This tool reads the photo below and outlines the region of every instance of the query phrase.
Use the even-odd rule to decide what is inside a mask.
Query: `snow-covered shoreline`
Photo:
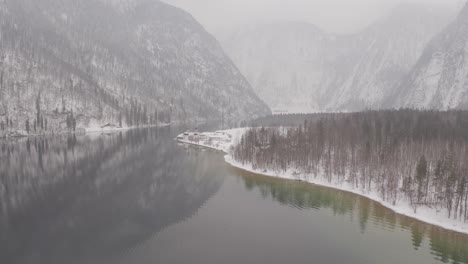
[[[278,178],[288,180],[301,181],[303,182],[320,186],[348,192],[362,196],[380,204],[396,213],[418,220],[422,222],[460,233],[468,234],[468,224],[457,220],[446,218],[446,212],[433,213],[433,209],[425,207],[419,207],[416,214],[410,204],[402,204],[394,205],[388,202],[383,201],[375,192],[365,193],[351,187],[347,184],[330,184],[325,180],[320,178],[306,179],[300,179],[293,175],[292,172],[282,173],[277,173],[270,171],[262,171],[253,169],[251,165],[244,165],[234,160],[231,155],[226,154],[224,158],[227,163],[233,167],[252,173],[263,176]]]
[[[177,142],[184,144],[195,145],[193,146],[198,146],[214,150],[224,152],[225,154],[225,151],[219,148],[212,146],[206,145],[201,143],[197,143],[190,141],[186,140],[182,140],[178,139]]]
[[[111,126],[103,127],[96,126],[85,128],[83,128],[73,132],[69,131],[65,131],[56,133],[35,133],[37,134],[31,133],[28,134],[24,131],[15,131],[16,136],[6,136],[4,137],[0,136],[0,139],[16,139],[27,138],[47,136],[68,135],[90,135],[100,133],[109,133],[122,132],[140,128],[166,127],[172,124],[161,124],[159,125],[133,126],[131,127],[115,127]]]
[[[376,202],[398,214],[412,218],[425,223],[440,227],[444,229],[461,233],[468,234],[468,224],[461,221],[447,218],[445,210],[436,213],[434,209],[426,207],[419,207],[416,214],[409,203],[405,203],[401,201],[396,205],[385,201],[378,196],[376,192],[371,192],[367,193],[352,187],[346,183],[330,183],[322,177],[315,177],[311,175],[296,175],[294,170],[286,171],[288,172],[279,173],[269,170],[265,170],[253,169],[251,165],[239,163],[233,159],[229,152],[232,146],[238,142],[242,135],[247,130],[245,127],[240,129],[224,130],[223,132],[230,134],[232,138],[231,142],[229,144],[225,144],[219,147],[202,144],[194,142],[184,142],[179,140],[179,142],[200,146],[224,152],[225,154],[224,158],[226,163],[235,168],[248,172],[263,176],[278,178],[288,180],[301,181],[307,183],[352,193],[369,199]],[[303,176],[299,178],[298,176]]]
[[[225,153],[229,153],[230,148],[239,141],[241,136],[243,135],[247,128],[235,128],[237,129],[223,130],[212,132],[204,132],[200,133],[194,132],[186,132],[177,136],[176,141],[180,143],[188,144],[207,148],[224,152]]]
[[[147,125],[139,126],[123,127],[105,126],[107,127],[94,126],[86,128],[84,133],[86,134],[97,133],[102,133],[115,132],[126,131],[135,129],[139,128],[143,128],[162,127],[166,127],[171,125],[169,124],[161,124],[159,125]]]

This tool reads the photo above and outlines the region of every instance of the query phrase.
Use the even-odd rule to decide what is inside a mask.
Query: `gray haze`
[[[329,32],[342,33],[350,33],[361,29],[380,17],[386,14],[388,10],[400,3],[417,2],[431,3],[437,5],[443,5],[452,8],[460,8],[466,0],[356,0],[163,0],[169,3],[177,6],[189,12],[209,30],[213,32],[224,28],[257,22],[264,22],[280,20],[299,21],[310,22]]]

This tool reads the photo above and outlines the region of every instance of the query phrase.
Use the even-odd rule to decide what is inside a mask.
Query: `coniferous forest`
[[[302,124],[290,126],[266,127],[249,129],[233,149],[233,158],[243,164],[251,164],[254,169],[282,173],[290,173],[300,180],[309,180],[319,178],[333,184],[346,184],[364,193],[376,192],[383,201],[396,205],[403,201],[409,203],[415,212],[422,207],[429,208],[450,218],[466,222],[468,217],[468,111],[434,112],[430,111],[400,110],[398,111],[372,111],[344,114],[305,115]],[[279,116],[276,123],[287,123],[288,116]]]

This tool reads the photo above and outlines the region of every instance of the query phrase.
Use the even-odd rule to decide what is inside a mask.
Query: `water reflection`
[[[375,227],[393,232],[397,230],[406,230],[411,233],[412,244],[415,250],[419,250],[427,239],[430,248],[429,249],[434,256],[434,260],[446,263],[468,263],[468,236],[463,234],[449,231],[406,217],[397,214],[370,200],[347,192],[343,192],[298,182],[287,181],[254,175],[234,169],[236,173],[241,175],[246,189],[253,191],[258,191],[264,199],[270,199],[278,202],[281,204],[301,209],[324,210],[331,210],[334,215],[348,217],[352,219],[358,219],[358,224],[361,231],[364,235],[369,229],[370,224],[375,232]]]
[[[172,139],[175,132],[168,129],[146,129],[106,135],[31,138],[12,142],[0,141],[0,262],[9,264],[24,263],[85,263],[114,263],[122,254],[135,257],[133,263],[153,263],[158,260],[158,246],[168,251],[168,255],[182,255],[181,259],[192,259],[200,254],[206,257],[190,263],[228,263],[219,259],[215,247],[225,253],[239,252],[240,256],[249,255],[254,260],[262,253],[270,252],[272,260],[278,259],[278,255],[288,255],[291,259],[290,263],[303,263],[310,259],[328,259],[334,256],[340,260],[356,257],[347,263],[380,263],[372,258],[393,250],[379,244],[388,238],[401,244],[401,259],[414,259],[413,263],[468,263],[468,236],[448,231],[400,216],[367,199],[348,193],[301,183],[256,176],[236,170],[229,171],[218,153],[175,144]],[[171,244],[166,247],[158,240],[162,235],[168,241],[185,242],[199,250],[191,251]],[[283,240],[280,244],[292,245],[288,250],[299,249],[293,253],[277,250],[274,241]],[[354,256],[360,252],[359,245],[347,244],[346,240],[366,241],[364,254]],[[297,209],[312,213],[313,223],[303,214],[290,214]],[[260,263],[256,261],[248,262],[249,258],[236,258],[231,263]],[[165,229],[170,225],[188,219],[184,224]],[[297,229],[289,227],[288,219],[298,224]],[[351,231],[345,234],[334,234],[335,229]],[[307,228],[321,230],[300,235]],[[226,249],[220,241],[237,245]],[[329,223],[329,219],[345,219],[341,222]],[[255,219],[265,221],[255,226]],[[202,213],[193,218],[202,206]],[[243,208],[242,213],[231,208]],[[242,181],[235,180],[240,173]],[[214,227],[218,227],[217,232],[211,232]],[[374,245],[372,254],[368,248]],[[225,181],[225,174],[231,178]],[[221,227],[229,228],[220,232]],[[276,217],[281,221],[271,221]]]
[[[2,263],[94,263],[131,249],[142,243],[167,226],[192,216],[221,186],[223,179],[213,168],[212,162],[222,163],[219,156],[214,153],[202,154],[177,147],[172,140],[174,132],[169,129],[143,129],[121,133],[84,136],[42,137],[0,142],[0,259]]]

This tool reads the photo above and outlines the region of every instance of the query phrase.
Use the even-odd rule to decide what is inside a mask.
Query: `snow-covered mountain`
[[[459,15],[457,19],[431,41],[414,68],[394,95],[392,103],[397,106],[425,109],[439,109],[443,110],[460,108],[461,109],[468,109],[468,3]]]
[[[396,8],[386,17],[376,22],[361,32],[349,35],[337,35],[324,32],[309,23],[273,23],[246,27],[236,30],[232,33],[222,33],[218,35],[223,47],[252,85],[259,96],[274,110],[287,110],[291,112],[352,111],[368,108],[380,108],[384,103],[391,92],[414,65],[429,41],[436,34],[447,24],[450,18],[450,11],[414,4],[402,4]]]
[[[110,123],[126,126],[159,122],[218,119],[241,119],[270,113],[269,109],[256,95],[246,80],[226,55],[217,41],[197,22],[186,12],[155,0],[0,0],[0,131],[16,129],[30,130],[30,134],[66,130],[74,126],[85,128]]]
[[[221,37],[223,46],[241,71],[246,77],[257,93],[273,110],[284,109],[300,111],[301,109],[316,110],[320,109],[316,95],[324,77],[326,77],[324,64],[327,63],[325,55],[332,37],[311,24],[290,22],[292,23],[275,23],[251,26],[240,29],[231,34]]]
[[[354,64],[348,70],[345,81],[337,87],[327,87],[326,96],[321,99],[328,101],[325,110],[344,110],[350,111],[368,108],[374,109],[382,107],[388,98],[408,72],[412,69],[427,44],[449,21],[448,11],[421,6],[417,4],[405,4],[399,6],[392,11],[389,16],[375,23],[363,31],[340,42],[352,47],[347,55]]]

